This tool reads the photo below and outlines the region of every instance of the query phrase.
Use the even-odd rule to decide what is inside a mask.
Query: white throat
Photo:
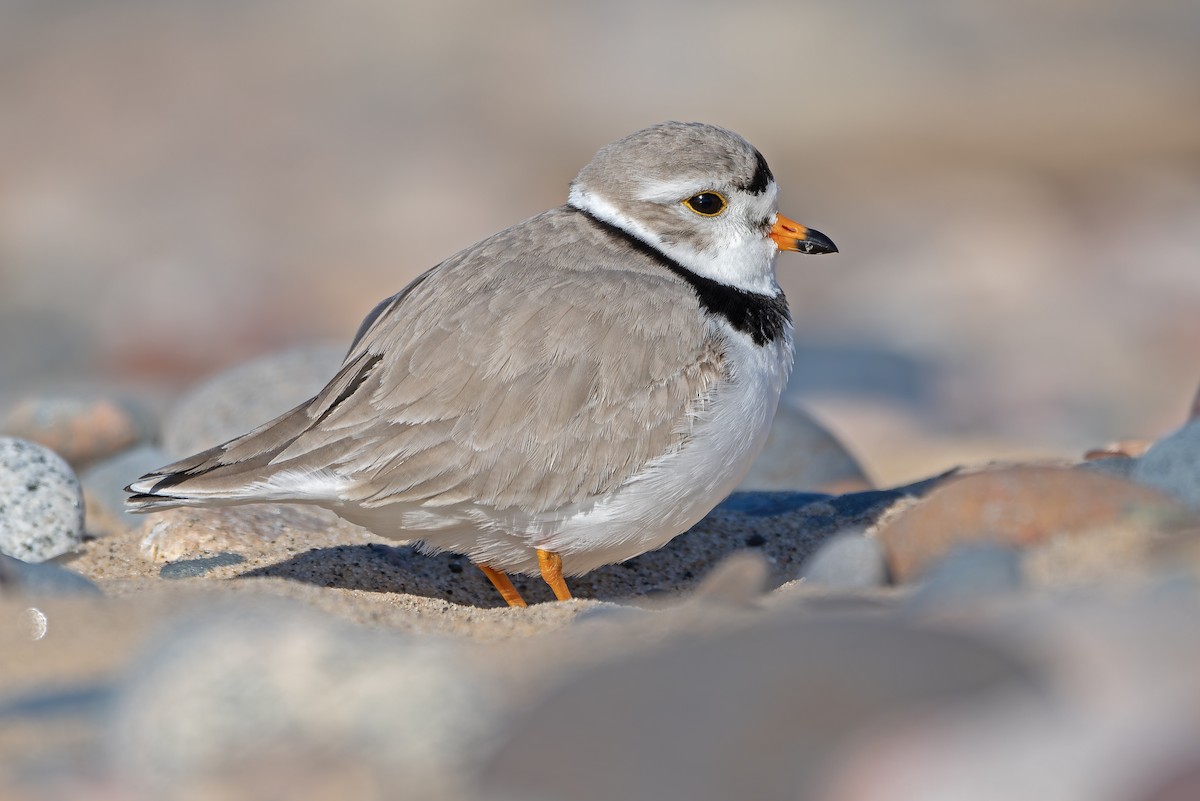
[[[708,251],[701,252],[681,243],[666,243],[654,232],[623,213],[605,199],[576,185],[572,185],[568,199],[568,204],[620,229],[653,247],[696,274],[738,289],[774,297],[781,291],[776,279],[775,260],[779,249],[771,239],[761,236],[747,235],[743,232],[714,226],[714,231],[725,232]]]

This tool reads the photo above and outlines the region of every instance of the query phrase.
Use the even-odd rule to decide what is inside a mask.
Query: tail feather
[[[271,462],[311,425],[306,404],[243,436],[173,463],[144,475],[126,487],[126,511],[141,513],[182,506],[228,505],[279,500],[317,500],[321,494],[320,487],[334,477],[330,472],[318,466],[311,468],[285,462],[272,466]]]
[[[322,502],[336,499],[345,481],[328,466],[360,446],[356,438],[320,431],[320,422],[372,379],[382,356],[366,352],[349,359],[330,383],[317,396],[247,434],[144,475],[127,487],[126,510],[137,513],[181,506],[225,505],[270,501]]]

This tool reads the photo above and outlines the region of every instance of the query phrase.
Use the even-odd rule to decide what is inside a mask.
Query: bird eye
[[[727,203],[723,196],[715,192],[703,192],[689,198],[683,202],[689,209],[703,216],[717,216],[725,210]]]

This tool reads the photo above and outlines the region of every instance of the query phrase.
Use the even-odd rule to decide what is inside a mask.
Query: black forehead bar
[[[774,180],[773,175],[765,159],[759,151],[755,148],[754,152],[756,164],[755,171],[750,183],[741,188],[751,193],[756,195],[764,193],[767,189],[770,183]]]

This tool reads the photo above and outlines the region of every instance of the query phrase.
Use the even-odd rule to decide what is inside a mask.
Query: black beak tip
[[[812,228],[807,228],[807,234],[805,239],[801,244],[802,252],[809,254],[818,254],[837,253],[839,250],[832,240],[824,234]]]

